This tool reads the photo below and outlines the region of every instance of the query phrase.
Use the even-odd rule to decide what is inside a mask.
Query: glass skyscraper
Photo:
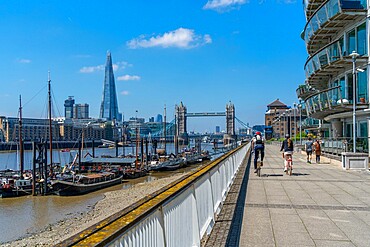
[[[108,50],[105,71],[105,77],[104,81],[103,90],[102,101],[100,111],[100,118],[103,118],[109,121],[113,120],[113,119],[121,121],[119,112],[118,111],[118,104],[116,90],[115,82],[112,63],[111,53]]]

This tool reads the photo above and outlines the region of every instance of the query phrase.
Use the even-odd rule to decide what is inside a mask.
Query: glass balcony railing
[[[319,120],[314,118],[308,117],[302,121],[302,128],[307,128],[318,127],[319,125]]]
[[[308,21],[304,29],[304,33],[303,37],[307,45],[308,44],[313,35],[320,29],[324,28],[326,24],[336,16],[342,13],[348,12],[352,12],[360,10],[367,10],[367,4],[366,0],[357,1],[353,0],[327,0],[317,9]]]
[[[299,86],[296,90],[297,97],[303,99],[303,100],[308,96],[316,92],[309,86],[305,84],[302,85],[299,85]]]
[[[312,74],[321,69],[329,64],[334,62],[338,60],[342,60],[344,55],[344,52],[342,52],[342,44],[339,40],[325,47],[320,50],[314,55],[309,58],[306,63],[305,66],[306,77],[309,78]]]
[[[320,92],[306,99],[305,104],[306,102],[306,109],[309,116],[317,118],[320,118],[330,114],[338,112],[351,111],[352,109],[352,100],[353,99],[349,100],[343,97],[344,93],[339,85],[337,86]],[[357,109],[362,109],[368,107],[368,99],[363,98],[357,102]]]

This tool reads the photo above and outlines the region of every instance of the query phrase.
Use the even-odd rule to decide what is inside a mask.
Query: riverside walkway
[[[256,176],[253,169],[253,160],[251,160],[251,167],[246,164],[242,166],[233,185],[239,187],[230,190],[212,231],[206,242],[205,246],[334,246],[370,246],[370,173],[366,171],[346,171],[342,169],[339,162],[323,162],[319,164],[314,163],[310,164],[306,163],[305,156],[297,153],[293,157],[294,163],[293,176],[288,176],[283,171],[283,160],[277,146],[267,145],[264,164],[261,177]]]

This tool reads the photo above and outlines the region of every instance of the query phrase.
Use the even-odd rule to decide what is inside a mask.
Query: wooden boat
[[[85,175],[80,174],[73,177],[72,181],[56,180],[52,182],[52,188],[54,193],[61,196],[71,196],[85,194],[94,191],[98,190],[118,184],[122,182],[122,175],[116,175],[115,173],[107,172],[97,173]]]
[[[15,197],[29,195],[33,194],[32,193],[32,184],[31,180],[27,179],[11,178],[7,178],[3,177],[1,180],[0,191],[0,198]]]
[[[152,170],[157,171],[169,171],[178,169],[184,167],[186,164],[186,159],[182,157],[178,158],[171,158],[167,160],[161,162],[157,162],[149,164],[149,168]]]
[[[147,175],[148,171],[145,169],[127,168],[122,171],[123,177],[125,179],[132,179],[142,177]]]
[[[22,122],[22,105],[21,96],[19,96],[19,137],[19,151],[20,167],[20,171],[16,172],[8,169],[0,172],[0,198],[13,197],[28,195],[32,194],[32,179],[25,179],[24,174],[24,156]]]

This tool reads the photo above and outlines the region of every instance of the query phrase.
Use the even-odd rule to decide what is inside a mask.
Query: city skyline
[[[289,106],[296,100],[295,90],[297,83],[304,82],[304,72],[302,66],[306,57],[304,44],[299,36],[305,24],[301,3],[291,1],[205,1],[194,3],[183,1],[160,1],[155,3],[114,1],[108,6],[104,2],[91,1],[87,10],[82,2],[35,1],[31,3],[8,1],[2,2],[0,26],[5,34],[1,39],[3,45],[0,49],[3,58],[0,62],[3,72],[0,81],[3,87],[0,97],[0,115],[16,116],[18,108],[17,100],[20,93],[24,101],[24,117],[43,117],[45,113],[47,71],[50,70],[54,99],[55,115],[63,115],[63,102],[70,95],[74,95],[76,101],[89,104],[91,117],[98,117],[101,100],[105,58],[107,50],[112,51],[119,108],[127,119],[135,114],[146,119],[159,113],[163,115],[163,109],[166,104],[168,120],[173,120],[175,105],[183,101],[191,112],[209,112],[224,111],[228,101],[234,102],[237,118],[252,125],[262,123],[267,104],[278,97]],[[208,124],[209,118],[190,120],[189,130],[201,131],[215,129]],[[212,125],[224,127],[225,118],[213,118]]]

